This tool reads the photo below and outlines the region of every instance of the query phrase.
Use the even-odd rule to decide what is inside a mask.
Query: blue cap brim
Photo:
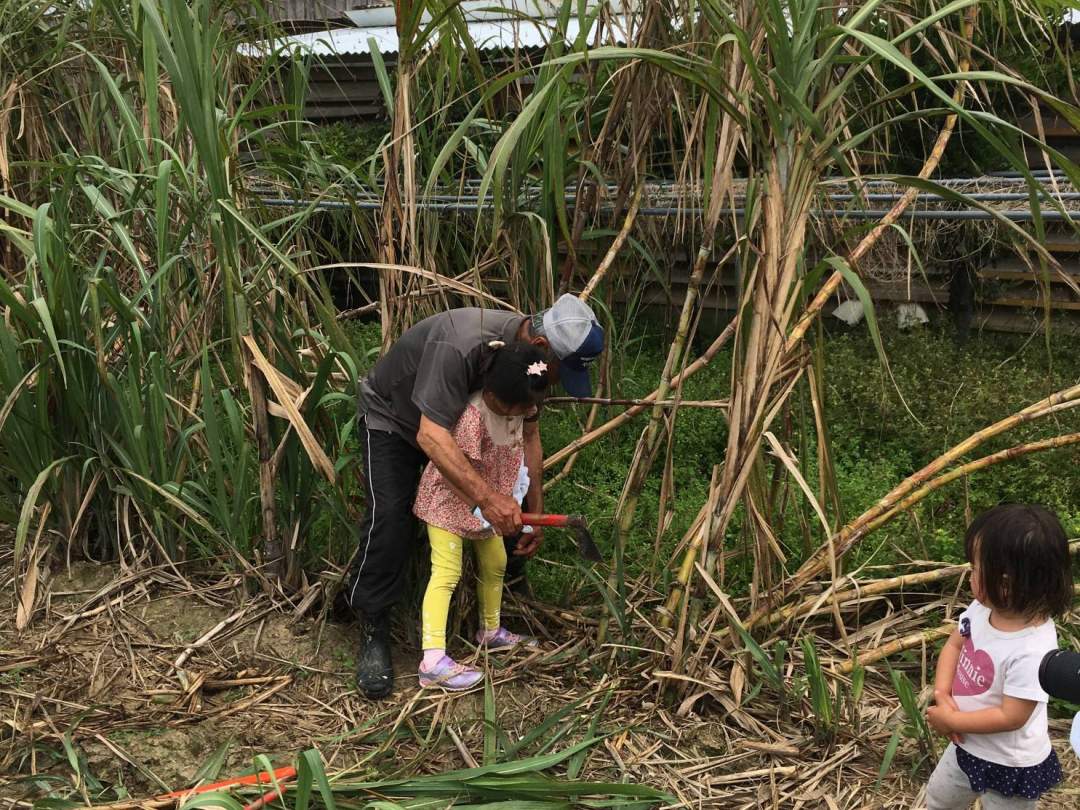
[[[561,364],[559,372],[560,382],[567,393],[575,397],[592,397],[592,388],[590,376],[586,369],[575,369],[565,364]]]

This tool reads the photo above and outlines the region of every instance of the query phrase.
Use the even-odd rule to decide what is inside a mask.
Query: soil
[[[221,778],[265,766],[293,763],[299,751],[317,748],[329,772],[351,771],[363,775],[436,772],[474,765],[483,748],[484,691],[455,696],[419,691],[414,682],[417,652],[401,643],[395,662],[399,682],[391,699],[374,704],[358,694],[351,679],[358,627],[332,621],[318,598],[292,600],[244,592],[239,579],[189,579],[163,567],[137,573],[80,562],[39,583],[31,623],[17,630],[14,605],[0,621],[0,775],[0,806],[24,806],[47,795],[99,802],[154,796],[195,785],[210,766]],[[582,699],[582,729],[610,688],[600,728],[613,734],[588,758],[583,778],[638,781],[671,791],[685,807],[910,807],[925,776],[908,774],[917,749],[905,741],[886,781],[875,784],[884,746],[898,720],[896,698],[868,683],[859,734],[847,733],[824,749],[816,747],[804,722],[776,720],[776,707],[755,705],[749,687],[732,690],[731,675],[658,701],[658,677],[647,660],[610,670],[611,650],[594,653],[584,637],[594,631],[564,611],[546,613],[518,605],[509,619],[537,630],[547,639],[541,651],[489,659],[498,724],[514,741],[574,699]],[[1080,762],[1059,745],[1069,780],[1043,807],[1073,807],[1080,790]],[[4,592],[13,593],[9,559],[0,576]],[[454,653],[469,653],[459,637]],[[1065,721],[1056,721],[1058,740]]]

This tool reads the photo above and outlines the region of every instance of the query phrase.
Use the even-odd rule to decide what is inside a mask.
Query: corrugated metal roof
[[[294,44],[307,52],[320,56],[366,54],[371,52],[371,43],[382,54],[396,53],[399,47],[396,27],[390,26],[351,27],[301,34],[286,38],[282,44]],[[555,21],[551,19],[533,20],[487,20],[468,22],[468,29],[477,48],[484,50],[545,47],[555,33]],[[569,42],[577,38],[580,28],[576,19],[570,19],[567,24],[566,37]],[[595,22],[589,35],[595,34]],[[623,41],[622,37],[616,37],[616,41]]]

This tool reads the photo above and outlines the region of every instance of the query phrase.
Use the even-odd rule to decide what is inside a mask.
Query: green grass
[[[905,478],[951,446],[990,423],[1080,379],[1080,340],[1054,336],[1049,356],[1044,340],[988,332],[960,346],[950,325],[936,322],[929,327],[910,331],[882,328],[893,379],[880,364],[875,348],[865,328],[832,328],[826,336],[826,407],[844,519],[854,518]],[[1056,511],[1074,537],[1080,533],[1080,463],[1080,450],[1064,449],[1003,463],[941,489],[912,512],[883,527],[854,552],[847,569],[859,564],[889,565],[910,556],[947,561],[962,561],[962,537],[968,516],[1003,500],[1039,502]],[[585,513],[602,548],[608,547],[617,501],[644,419],[639,419],[583,450],[571,476],[557,483],[546,495],[547,511]],[[723,459],[726,427],[718,410],[688,409],[679,413],[674,447],[675,515],[661,541],[658,559],[665,564],[706,497],[712,465]],[[661,324],[642,322],[617,375],[618,396],[635,397],[648,394],[658,378],[667,341]],[[556,603],[564,599],[577,584],[574,547],[569,536],[551,529],[541,557],[555,564],[533,564],[530,575],[540,596]],[[660,481],[659,464],[646,485],[626,560],[630,577],[646,574],[653,563]],[[587,408],[548,406],[541,423],[545,452],[551,454],[580,435]],[[1024,425],[985,448],[987,452],[1042,437],[1080,430],[1080,415],[1067,411],[1057,418]],[[683,393],[686,399],[722,398],[729,386],[730,355],[722,354],[709,368],[690,380]],[[792,518],[778,529],[794,566],[802,557],[802,531]],[[375,325],[361,325],[350,334],[357,346],[377,341]],[[737,593],[740,567],[728,568]],[[728,536],[729,548],[739,542],[737,525]],[[813,473],[813,446],[805,458]],[[613,406],[604,410],[612,417],[622,409]]]
[[[1053,337],[1049,355],[1044,341],[1001,335],[982,335],[959,347],[948,329],[928,329],[910,333],[892,332],[886,342],[896,384],[892,384],[875,360],[873,350],[859,333],[833,336],[829,341],[828,409],[842,502],[848,515],[857,514],[891,486],[979,429],[1080,379],[1077,340]],[[1034,455],[996,466],[946,487],[931,497],[909,518],[899,520],[881,532],[893,548],[917,549],[932,559],[957,560],[962,558],[961,536],[969,515],[1002,501],[1041,503],[1056,511],[1071,532],[1080,532],[1080,506],[1074,497],[1080,480],[1079,455],[1075,448]],[[1035,439],[1080,430],[1080,416],[1068,410],[1056,417],[1023,425],[976,451],[980,455]]]
[[[1049,359],[1044,342],[988,333],[959,347],[949,327],[930,327],[908,333],[886,329],[883,337],[895,383],[889,379],[865,330],[836,331],[826,336],[826,408],[843,517],[852,519],[904,479],[951,446],[988,424],[1080,379],[1080,341],[1054,337]],[[930,559],[960,560],[966,517],[1003,500],[1039,502],[1056,511],[1073,534],[1080,534],[1080,507],[1074,495],[1080,488],[1080,452],[1068,448],[1004,463],[941,489],[913,512],[888,524],[856,551],[850,563],[890,564],[906,553]],[[591,516],[597,537],[604,540],[641,423],[600,441],[582,453],[572,476],[551,489],[547,504],[552,511],[579,511]],[[698,410],[680,413],[675,448],[675,517],[662,542],[660,560],[670,560],[670,550],[689,526],[706,495],[711,465],[723,459],[726,428],[719,412]],[[659,497],[659,476],[655,473],[647,484],[627,563],[630,576],[644,572],[652,561]],[[623,396],[648,394],[665,342],[658,337],[647,344],[657,348],[632,359],[622,376]],[[1067,411],[1056,420],[1026,424],[986,448],[986,452],[1059,432],[1080,431],[1080,418]],[[552,408],[544,415],[544,446],[549,453],[575,437],[579,430],[576,414]],[[688,384],[684,396],[689,399],[721,397],[727,389],[728,359],[724,357]],[[794,566],[802,556],[801,531],[793,520],[778,528]],[[541,569],[537,576],[545,594],[554,598],[560,591],[559,574]],[[564,562],[571,556],[565,546],[553,546],[545,552]],[[728,536],[729,545],[737,542],[737,527]],[[805,459],[812,469],[812,445]]]

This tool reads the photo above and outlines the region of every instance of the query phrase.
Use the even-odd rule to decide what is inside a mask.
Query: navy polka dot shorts
[[[1062,778],[1061,767],[1056,753],[1052,751],[1048,757],[1040,764],[1028,767],[1010,767],[990,762],[972,755],[957,746],[956,751],[957,763],[968,779],[972,790],[981,793],[986,790],[992,790],[1006,797],[1016,797],[1030,799],[1036,799],[1059,783]]]

